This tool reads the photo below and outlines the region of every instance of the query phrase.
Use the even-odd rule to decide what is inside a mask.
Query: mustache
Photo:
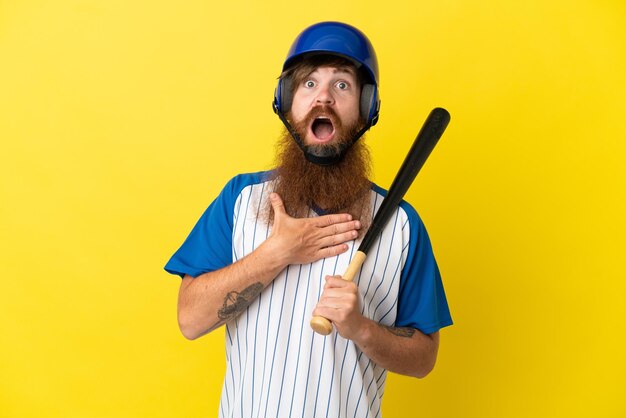
[[[296,125],[305,129],[310,126],[311,126],[315,119],[321,116],[328,118],[331,122],[335,130],[339,130],[342,126],[340,117],[333,108],[327,105],[318,105],[310,110],[303,120]]]

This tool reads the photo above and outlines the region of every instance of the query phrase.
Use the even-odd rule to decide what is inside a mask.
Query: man
[[[378,416],[380,411],[387,370],[417,377],[428,375],[435,363],[439,341],[439,329],[452,323],[439,273],[425,228],[414,209],[403,202],[377,240],[354,282],[343,281],[342,275],[386,192],[369,181],[369,156],[360,136],[377,121],[379,108],[377,59],[369,40],[357,29],[338,22],[323,22],[304,29],[289,51],[275,95],[274,108],[287,129],[280,143],[277,169],[267,172],[240,175],[231,180],[202,216],[182,246],[165,266],[168,272],[182,276],[177,313],[183,336],[193,340],[225,324],[227,370],[221,396],[220,417],[339,416]],[[326,337],[315,334],[308,325],[312,314],[331,319],[336,330]]]

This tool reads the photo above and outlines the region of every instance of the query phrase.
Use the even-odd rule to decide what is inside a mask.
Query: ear
[[[360,106],[360,114],[363,119],[369,124],[372,120],[378,119],[376,117],[378,112],[377,93],[376,85],[372,84],[364,84],[361,91]]]

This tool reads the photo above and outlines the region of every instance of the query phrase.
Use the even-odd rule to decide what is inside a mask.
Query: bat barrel
[[[401,167],[391,185],[388,192],[374,218],[371,225],[358,250],[366,254],[374,241],[378,236],[386,224],[389,218],[399,204],[445,130],[450,120],[450,115],[448,111],[442,108],[435,108],[430,113],[416,138]]]

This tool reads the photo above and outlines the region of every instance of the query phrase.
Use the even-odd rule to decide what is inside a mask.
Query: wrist
[[[364,349],[371,345],[371,342],[374,338],[375,333],[377,325],[374,321],[368,318],[363,317],[363,321],[355,335],[352,341],[363,350]]]
[[[271,236],[257,247],[256,251],[259,259],[271,270],[278,272],[287,267],[290,264],[287,253],[277,244],[275,239]]]

